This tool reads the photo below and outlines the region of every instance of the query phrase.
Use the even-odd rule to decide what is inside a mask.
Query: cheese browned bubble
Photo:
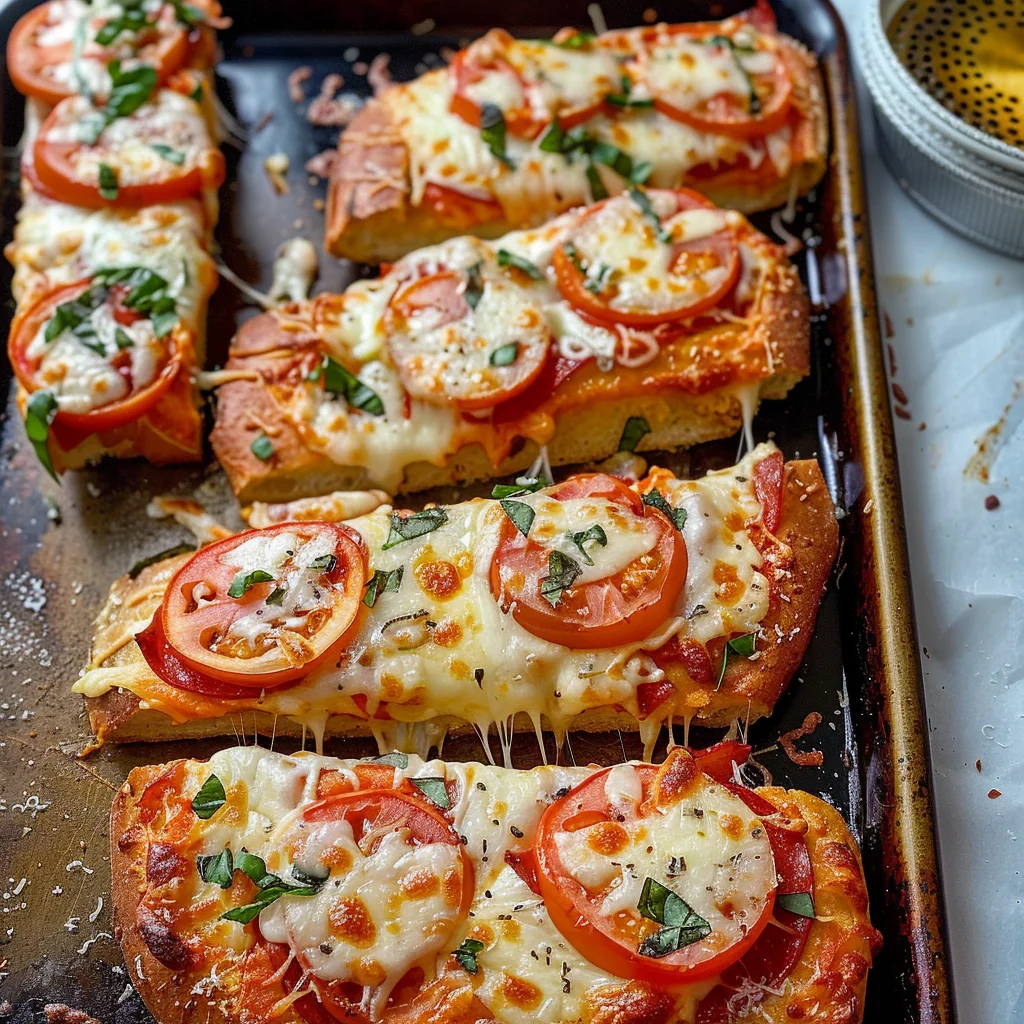
[[[288,944],[315,981],[344,980],[367,986],[366,1011],[376,1021],[393,985],[418,965],[430,980],[467,937],[483,943],[473,988],[499,1024],[580,1020],[590,1000],[602,987],[622,984],[622,979],[598,968],[554,927],[543,902],[505,861],[505,854],[530,850],[542,812],[555,799],[590,776],[594,769],[558,767],[513,771],[472,763],[425,762],[414,756],[395,770],[395,786],[403,779],[446,779],[452,805],[446,812],[473,867],[473,897],[468,916],[462,917],[443,880],[455,869],[458,847],[445,843],[411,846],[400,831],[389,833],[371,853],[345,822],[302,821],[303,810],[314,800],[322,772],[339,772],[355,786],[354,763],[303,753],[290,758],[260,748],[233,748],[216,753],[207,764],[190,762],[183,792],[195,793],[212,773],[221,780],[232,804],[248,808],[247,818],[233,824],[227,814],[196,822],[191,840],[202,855],[215,856],[228,846],[236,859],[243,849],[264,859],[268,869],[287,881],[331,873],[314,896],[284,896],[259,914],[259,930],[267,940]],[[757,817],[728,789],[701,776],[692,792],[666,813],[642,819],[647,832],[619,856],[568,855],[572,870],[590,889],[606,888],[609,912],[620,909],[636,914],[643,882],[648,877],[677,893],[722,936],[734,940],[759,911],[776,884],[772,850]],[[611,803],[637,800],[640,790],[638,774],[630,764],[611,771],[606,784]],[[697,1002],[717,983],[715,978],[677,990],[675,1023],[692,1023]],[[244,925],[219,921],[217,944],[242,950],[249,940]],[[194,906],[208,899],[216,906],[222,890],[195,878]],[[587,830],[560,837],[560,849],[587,848]]]
[[[445,508],[447,522],[423,536],[384,548],[392,529],[392,511],[387,505],[346,523],[366,541],[368,572],[402,572],[398,590],[383,590],[364,614],[341,660],[316,669],[298,685],[260,694],[259,709],[303,721],[321,736],[329,714],[373,715],[383,707],[392,720],[369,719],[381,745],[390,750],[407,724],[454,716],[485,731],[493,722],[506,729],[512,717],[523,712],[539,727],[542,717],[560,732],[587,708],[622,706],[638,718],[636,687],[652,676],[639,670],[633,655],[660,647],[676,634],[705,644],[719,636],[756,631],[769,608],[769,583],[761,571],[762,557],[743,525],[762,513],[752,482],[754,465],[776,449],[762,444],[734,467],[694,480],[666,479],[660,486],[672,507],[687,511],[682,531],[688,555],[687,579],[673,612],[653,636],[625,646],[595,651],[573,651],[531,635],[511,614],[503,613],[491,590],[490,567],[507,516],[496,501],[479,499]],[[596,565],[589,567],[576,548],[575,556],[588,576],[614,572],[649,549],[651,534],[634,518],[626,529],[620,512],[598,499],[572,499],[559,504],[543,493],[516,497],[536,510],[533,530],[542,545],[573,553],[564,534],[602,525],[608,544],[588,543],[586,549]],[[147,688],[148,671],[131,675],[102,665],[87,671],[75,685],[76,692],[96,697],[119,685],[138,694],[144,706],[165,707]],[[263,568],[277,556],[248,547],[233,559],[240,567]],[[662,707],[641,724],[645,739],[652,744],[669,710]],[[282,609],[270,606],[258,617],[272,620]]]
[[[481,423],[488,424],[489,410],[479,410],[469,420],[445,399],[473,397],[473,373],[490,388],[493,367],[488,360],[504,345],[519,344],[517,360],[529,361],[543,345],[554,346],[560,355],[579,362],[596,356],[601,372],[614,372],[616,365],[639,366],[658,356],[659,342],[656,332],[598,326],[575,311],[557,289],[551,263],[555,250],[571,239],[597,273],[600,265],[608,265],[617,296],[611,303],[655,313],[696,301],[723,280],[720,266],[690,278],[669,266],[671,248],[659,240],[652,222],[634,200],[624,195],[609,200],[598,212],[574,211],[541,228],[510,233],[494,244],[463,236],[410,254],[380,279],[354,282],[317,321],[316,330],[327,353],[349,368],[382,399],[383,414],[354,407],[313,380],[276,392],[283,411],[302,433],[304,444],[339,465],[366,467],[371,482],[393,492],[401,485],[406,466],[422,461],[441,466],[457,450],[480,439]],[[482,291],[475,307],[467,304],[460,319],[435,325],[426,310],[408,322],[393,315],[392,301],[411,281],[447,269],[464,272],[477,265]],[[739,214],[694,208],[667,218],[666,228],[677,242],[698,240],[723,229],[740,230],[746,223]],[[736,295],[743,304],[754,299],[776,256],[752,244],[740,233],[739,250],[743,271]],[[731,385],[748,422],[756,405],[760,379]],[[538,269],[540,280],[510,266],[497,266],[501,250]],[[648,193],[655,213],[669,213],[675,199],[657,191]]]

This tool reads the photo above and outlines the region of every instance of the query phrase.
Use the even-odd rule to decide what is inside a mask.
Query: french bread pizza
[[[750,212],[781,206],[816,185],[826,169],[828,134],[823,92],[815,58],[798,42],[777,32],[774,16],[764,0],[749,11],[725,21],[640,27],[594,36],[565,28],[551,40],[520,40],[496,28],[455,55],[448,67],[432,70],[409,82],[392,86],[369,100],[341,137],[328,192],[326,247],[336,255],[371,263],[394,259],[417,248],[468,232],[492,239],[511,230],[536,225],[573,206],[594,202],[640,183],[656,188],[693,187],[723,206]]]
[[[7,43],[8,65],[14,83],[27,97],[26,128],[21,149],[22,205],[7,256],[15,267],[13,290],[18,306],[8,339],[8,353],[18,381],[17,403],[36,453],[51,475],[79,467],[105,456],[144,457],[157,464],[198,460],[202,453],[201,421],[194,376],[205,354],[205,307],[218,279],[209,251],[217,212],[217,190],[224,177],[224,159],[216,145],[212,98],[213,29],[223,24],[217,3],[82,3],[77,0],[53,0],[30,11],[18,22]]]
[[[139,568],[116,583],[99,617],[89,666],[73,688],[85,696],[98,742],[232,733],[237,718],[267,734],[374,735],[383,749],[429,750],[450,729],[476,729],[485,741],[493,724],[506,751],[512,730],[551,728],[560,739],[568,729],[638,729],[651,750],[663,724],[675,720],[719,726],[768,714],[802,660],[837,549],[837,526],[832,502],[816,461],[789,462],[771,445],[761,445],[734,467],[686,481],[658,468],[631,485],[605,473],[578,474],[552,486],[533,478],[495,488],[495,497],[407,512],[384,505],[343,523],[283,520]]]
[[[735,777],[749,750],[732,741],[695,753],[675,747],[661,766],[634,762],[609,767],[540,767],[525,771],[392,754],[370,761],[337,760],[304,753],[289,757],[252,746],[223,750],[207,761],[180,761],[133,770],[115,798],[110,820],[115,927],[132,981],[160,1024],[333,1024],[527,1024],[723,1024],[754,1019],[783,1024],[796,1020],[861,1024],[869,966],[880,941],[870,922],[860,854],[840,814],[817,796],[776,787],[746,788]]]
[[[797,273],[780,248],[736,212],[720,210],[691,190],[632,190],[565,214],[541,228],[515,232],[493,243],[466,235],[413,253],[392,265],[377,279],[357,281],[341,295],[326,294],[270,311],[247,322],[235,337],[226,368],[234,379],[220,388],[212,445],[240,500],[284,501],[330,491],[377,487],[393,493],[510,474],[530,466],[543,445],[552,465],[603,459],[622,447],[624,427],[632,419],[647,428],[624,442],[641,451],[677,447],[730,435],[751,418],[761,397],[780,398],[809,370],[809,307]]]

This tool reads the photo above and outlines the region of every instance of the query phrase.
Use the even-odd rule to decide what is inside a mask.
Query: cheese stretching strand
[[[694,754],[676,747],[660,767],[634,762],[605,769],[550,767],[521,771],[390,754],[370,761],[337,760],[304,753],[288,757],[251,746],[220,751],[207,762],[181,761],[134,770],[115,800],[111,820],[115,923],[132,979],[160,1024],[209,1017],[230,1024],[272,1020],[287,1024],[470,1024],[726,1024],[754,1018],[779,1024],[803,1018],[860,1023],[868,968],[879,939],[870,922],[859,852],[838,812],[813,795],[776,788],[746,789],[732,778],[750,750],[732,741]]]
[[[717,22],[654,25],[593,35],[565,29],[549,40],[518,39],[496,28],[454,55],[449,65],[377,93],[342,134],[329,192],[325,246],[336,255],[371,263],[394,259],[418,247],[466,232],[492,238],[514,229],[537,225],[564,211],[642,185],[658,188],[694,187],[722,205],[749,212],[777,207],[810,189],[825,172],[828,124],[815,58],[796,41],[779,33],[767,2],[759,0],[749,12]]]
[[[495,723],[506,746],[512,728],[640,728],[649,748],[671,716],[715,725],[768,713],[802,658],[836,550],[837,530],[831,502],[816,462],[789,463],[772,445],[761,445],[736,466],[689,482],[658,468],[632,486],[605,473],[579,474],[551,487],[532,479],[496,489],[498,499],[431,507],[411,515],[385,506],[342,524],[286,521],[211,544],[193,555],[157,563],[116,584],[99,622],[92,663],[74,689],[88,697],[93,725],[99,739],[159,738],[179,734],[170,722],[184,723],[184,733],[229,731],[228,715],[255,712],[266,730],[284,731],[287,719],[311,728],[319,742],[325,731],[375,735],[385,750],[397,745],[426,749],[449,727],[474,727],[484,736]]]
[[[15,269],[13,290],[18,306],[7,345],[19,385],[17,400],[36,454],[52,476],[107,456],[146,458],[158,464],[199,460],[203,451],[195,376],[204,356],[206,305],[218,279],[209,253],[225,162],[216,146],[211,71],[215,45],[213,29],[225,25],[218,3],[176,4],[147,0],[132,4],[51,0],[23,16],[7,41],[8,65],[13,81],[28,100],[22,158],[22,207],[7,255]]]
[[[512,473],[529,466],[543,445],[553,465],[605,458],[616,450],[626,422],[635,417],[647,426],[631,443],[641,450],[676,447],[728,435],[749,424],[761,397],[780,398],[808,371],[809,359],[808,303],[795,269],[777,246],[736,212],[718,209],[693,191],[638,189],[562,215],[542,228],[512,233],[492,243],[465,236],[411,253],[376,279],[356,282],[343,293],[288,305],[245,323],[233,342],[227,369],[248,375],[221,388],[212,444],[239,498],[276,501],[334,490],[377,487],[393,493]]]

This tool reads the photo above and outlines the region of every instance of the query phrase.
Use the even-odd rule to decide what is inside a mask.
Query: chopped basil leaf
[[[380,594],[387,592],[397,592],[400,587],[404,573],[404,567],[400,566],[391,571],[376,569],[366,585],[366,593],[363,598],[363,603],[370,608],[374,607]]]
[[[106,298],[107,292],[104,287],[91,287],[72,300],[57,306],[44,331],[44,340],[48,343],[53,341],[66,330],[70,330],[78,335],[95,336],[95,330],[89,321],[91,313],[101,305]]]
[[[344,367],[329,356],[324,356],[323,367],[324,387],[326,391],[343,396],[349,406],[377,416],[384,415],[384,405],[379,395]]]
[[[96,43],[101,46],[106,47],[115,41],[123,31],[138,31],[150,24],[147,16],[147,12],[140,7],[126,7],[120,17],[109,20],[101,27],[94,38]]]
[[[129,578],[133,580],[137,578],[143,570],[157,563],[195,550],[195,544],[182,543],[139,560],[131,568],[128,573]]]
[[[654,488],[642,496],[642,503],[656,509],[666,516],[673,525],[681,532],[687,519],[687,512],[685,508],[672,508],[658,489]]]
[[[533,508],[525,503],[507,499],[502,499],[499,503],[503,511],[516,528],[524,537],[528,535],[535,517],[535,512]]]
[[[409,782],[414,786],[430,801],[442,809],[450,809],[451,803],[447,791],[444,778],[438,777],[422,777],[420,778],[409,778]]]
[[[111,92],[101,110],[79,126],[79,137],[88,145],[94,145],[107,126],[119,118],[131,117],[152,94],[157,85],[158,78],[156,69],[142,64],[123,73],[120,60],[112,60],[105,70],[111,77]]]
[[[265,604],[271,606],[281,606],[286,592],[285,588],[279,586],[274,588],[265,600]]]
[[[252,442],[250,448],[253,454],[262,461],[268,461],[274,453],[274,449],[273,444],[269,437],[261,430],[259,434]]]
[[[776,907],[783,909],[798,916],[813,919],[817,918],[812,896],[807,892],[799,892],[801,893],[777,894],[775,903]]]
[[[743,53],[749,54],[756,52],[753,47],[738,46],[731,38],[717,33],[707,40],[707,45],[718,46],[728,49],[738,70],[745,80],[748,88],[748,112],[753,116],[761,113],[761,101],[754,84],[752,77],[740,61],[738,54]]]
[[[652,430],[649,423],[644,417],[634,416],[627,419],[620,439],[618,451],[634,453],[639,442]]]
[[[337,556],[332,553],[327,553],[312,560],[309,567],[323,573],[330,573],[336,568],[338,561]]]
[[[52,479],[59,483],[52,461],[48,446],[49,427],[58,412],[58,403],[52,392],[47,390],[35,391],[29,398],[26,407],[25,422],[26,432],[38,459]]]
[[[201,81],[200,81],[189,95],[192,100],[198,104],[202,103],[204,95],[203,85]]]
[[[396,751],[384,755],[380,755],[369,759],[372,763],[386,764],[405,770],[408,766],[408,754]]]
[[[501,346],[492,352],[489,358],[490,365],[497,367],[502,367],[512,365],[518,357],[519,343],[515,341]]]
[[[480,125],[481,139],[494,156],[509,167],[514,166],[506,154],[506,127],[502,111],[498,106],[492,103],[485,103],[481,106],[480,119]]]
[[[589,162],[586,168],[586,176],[590,188],[591,196],[594,201],[599,201],[608,197],[608,193],[606,188],[595,165]]]
[[[540,594],[553,607],[557,607],[565,590],[571,587],[583,571],[576,560],[556,550],[552,550],[549,554],[548,567],[549,575],[540,580]]]
[[[396,512],[391,513],[389,534],[385,542],[382,546],[382,550],[387,550],[401,543],[420,537],[437,529],[448,522],[448,514],[443,508],[436,507],[426,509],[411,515],[403,516]]]
[[[235,869],[241,871],[255,883],[263,889],[267,884],[273,884],[281,880],[277,876],[270,874],[263,859],[248,852],[243,849],[236,860]]]
[[[206,780],[191,802],[192,808],[197,817],[203,820],[209,819],[226,801],[226,795],[222,782],[215,774],[211,774]]]
[[[327,879],[329,875],[329,870],[325,871],[323,875],[317,875],[311,874],[303,870],[293,863],[291,870],[292,876],[298,881],[304,885],[321,887]]]
[[[558,118],[556,117],[549,126],[539,143],[539,149],[544,152],[558,153],[562,153],[564,150],[566,135],[562,128]]]
[[[588,48],[594,41],[596,37],[593,33],[581,32],[575,32],[574,34],[559,42],[554,43],[558,46],[567,49],[579,49]]]
[[[632,173],[628,177],[633,184],[639,185],[644,184],[648,179],[653,171],[653,164],[649,161],[644,161],[633,165]]]
[[[476,309],[482,297],[484,288],[481,276],[482,261],[478,261],[466,270],[466,288],[463,294],[466,302],[472,310]]]
[[[491,497],[498,499],[507,498],[535,492],[547,485],[543,479],[531,477],[518,477],[514,484],[498,484],[493,487]]]
[[[471,974],[476,974],[480,971],[477,959],[478,954],[484,950],[485,946],[481,941],[467,938],[452,954],[462,967]]]
[[[233,870],[232,855],[230,849],[225,847],[220,854],[212,855],[201,855],[196,857],[196,864],[199,875],[204,882],[218,885],[223,889],[230,888],[233,878]]]
[[[632,187],[629,191],[630,197],[641,210],[644,215],[655,226],[657,238],[663,242],[670,242],[672,237],[670,232],[663,228],[660,219],[654,209],[647,194],[638,187]]]
[[[627,74],[620,77],[621,88],[619,93],[606,94],[605,101],[621,108],[650,108],[654,106],[654,99],[635,99],[631,97],[632,83]]]
[[[107,68],[112,84],[107,101],[101,112],[103,116],[103,128],[117,118],[130,116],[150,98],[157,84],[158,76],[155,68],[145,64],[141,64],[134,68],[122,72],[120,61],[115,60],[108,63]]]
[[[192,28],[205,23],[206,17],[205,12],[195,5],[178,0],[171,0],[175,13],[176,20],[187,27]]]
[[[237,599],[242,597],[255,585],[266,582],[273,582],[275,578],[272,574],[260,569],[256,569],[247,573],[239,571],[234,578],[228,589],[228,596]]]
[[[716,685],[716,691],[721,688],[730,654],[750,658],[756,651],[756,631],[730,639],[725,645],[718,678]]]
[[[243,872],[259,887],[260,891],[255,901],[245,906],[234,908],[222,914],[220,919],[247,924],[260,914],[262,910],[283,896],[309,896],[317,894],[326,882],[328,875],[317,877],[308,875],[293,866],[292,871],[293,875],[305,884],[298,885],[285,881],[267,871],[265,863],[262,859],[243,850],[236,861],[235,868]]]
[[[678,895],[651,877],[646,877],[637,907],[642,916],[664,926],[661,930],[646,937],[640,944],[638,952],[642,955],[654,958],[660,958],[706,937],[712,930],[710,924],[698,914]]]
[[[177,305],[175,300],[169,293],[170,283],[160,275],[142,266],[102,267],[94,273],[93,279],[106,285],[125,284],[130,286],[130,290],[122,301],[125,306],[134,310],[150,320],[156,337],[162,338],[168,334],[178,322]]]
[[[163,158],[173,164],[179,166],[183,165],[185,160],[185,154],[166,145],[153,143],[155,144],[150,144],[150,148]]]
[[[584,287],[593,294],[598,295],[603,293],[613,272],[613,268],[606,264],[601,264],[597,269],[596,274],[587,273],[584,282]],[[593,270],[593,266],[589,269]]]
[[[602,526],[596,524],[587,530],[570,534],[571,541],[580,549],[583,560],[589,565],[594,565],[594,561],[585,548],[585,544],[592,541],[602,546],[607,546],[608,541],[606,533]]]
[[[497,254],[497,262],[500,267],[506,267],[511,266],[525,273],[534,280],[543,280],[543,274],[537,266],[528,260],[503,248],[499,248]]]
[[[134,347],[134,341],[121,326],[115,329],[115,341],[116,345],[119,350],[125,350]]]
[[[98,169],[98,179],[99,193],[102,198],[112,202],[117,199],[119,194],[119,187],[117,174],[107,163],[100,163]]]

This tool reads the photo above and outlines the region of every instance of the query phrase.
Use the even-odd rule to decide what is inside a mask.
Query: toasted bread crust
[[[788,551],[772,581],[773,598],[761,629],[768,638],[756,661],[730,660],[721,689],[709,695],[693,683],[691,687],[702,694],[692,702],[699,724],[724,727],[738,717],[754,720],[769,713],[802,660],[812,634],[818,606],[825,590],[838,547],[838,528],[830,495],[816,461],[806,460],[786,464],[781,521],[776,538]],[[136,693],[117,689],[116,679],[155,679],[132,636],[148,623],[170,578],[188,555],[148,567],[133,581],[124,576],[116,582],[98,620],[89,664],[113,673],[114,686],[100,697],[86,697],[91,726],[98,742],[152,741],[230,734],[238,728],[268,734],[301,736],[302,725],[262,712],[254,702],[208,702],[176,723],[161,711],[144,708]],[[571,724],[574,729],[597,732],[639,728],[635,717],[609,707],[587,710]],[[369,722],[350,715],[334,715],[326,721],[326,736],[373,736]],[[470,728],[454,714],[437,722],[459,732]],[[517,716],[515,729],[528,732],[534,728],[526,716]]]
[[[410,204],[409,151],[390,112],[385,95],[370,100],[340,137],[337,157],[329,181],[324,246],[334,255],[365,263],[392,261],[415,249],[460,234],[471,234],[493,239],[527,224],[511,223],[503,215],[477,224],[461,221],[458,225],[441,220],[428,203]],[[683,175],[678,184],[697,189],[719,206],[749,213],[776,208],[809,191],[821,180],[827,168],[828,120],[823,84],[814,56],[799,43],[782,35],[783,54],[794,82],[794,104],[802,112],[793,141],[794,162],[787,175],[770,179],[742,168],[722,170],[710,177]],[[553,198],[546,210],[558,212],[558,205]]]
[[[791,973],[781,995],[769,994],[757,1007],[759,1018],[778,1024],[809,1018],[816,1006],[815,1019],[861,1024],[868,969],[881,939],[871,925],[860,854],[845,822],[836,810],[810,793],[765,786],[755,791],[791,817],[801,816],[807,823],[806,839],[814,878],[816,920],[811,926],[801,960]],[[218,971],[216,983],[211,983],[208,968],[189,965],[177,969],[160,960],[175,962],[173,931],[162,929],[145,906],[151,862],[166,863],[174,858],[174,849],[154,842],[140,816],[137,799],[147,786],[187,763],[182,761],[134,768],[114,799],[110,820],[113,916],[115,936],[120,943],[131,980],[159,1024],[243,1024],[263,1018],[241,1010],[241,992],[253,998],[257,985],[248,983],[246,958]],[[660,1006],[657,994],[630,984],[594,1008],[586,1024],[651,1024],[656,1020],[668,1024],[674,1017],[670,1006]],[[263,965],[259,1008],[267,1010],[286,995],[279,978],[267,984],[268,967]],[[467,1024],[469,1019],[459,1015],[459,1003],[454,1000],[429,1017],[430,1024]],[[291,1005],[273,1019],[283,1024],[305,1024]]]

